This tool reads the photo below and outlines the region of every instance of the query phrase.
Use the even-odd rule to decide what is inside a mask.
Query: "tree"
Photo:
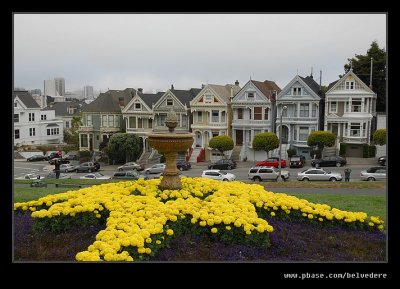
[[[81,119],[83,118],[80,116],[74,116],[72,119],[71,123],[71,127],[69,129],[65,129],[64,132],[64,142],[68,143],[69,144],[74,145],[79,147],[79,134],[78,132],[79,126],[83,125]]]
[[[369,85],[370,81],[370,76],[371,56],[373,59],[372,88],[372,89],[377,95],[376,110],[382,112],[386,112],[386,51],[382,48],[380,48],[377,42],[373,41],[366,55],[358,55],[356,54],[354,58],[348,59],[348,64],[345,64],[344,67],[346,74],[350,69],[352,65],[353,71],[365,84]]]
[[[334,145],[335,144],[336,136],[332,132],[328,131],[314,131],[309,134],[307,141],[307,145],[310,146],[317,146],[318,150],[317,156],[318,155],[322,154],[323,149],[325,146],[330,147]]]
[[[265,132],[267,133],[262,133],[256,134],[253,140],[252,146],[255,151],[259,151],[263,150],[267,152],[267,158],[268,156],[269,151],[273,150],[279,147],[280,142],[278,138],[275,133],[271,132]]]
[[[218,136],[211,138],[211,140],[209,142],[209,147],[216,149],[221,152],[222,155],[224,155],[224,151],[232,150],[234,146],[234,142],[233,142],[232,138],[226,135],[220,135],[222,136]]]
[[[386,143],[386,129],[377,129],[373,135],[373,139],[375,144],[380,145],[385,145]]]
[[[109,141],[108,146],[109,159],[114,161],[117,163],[122,163],[131,161],[135,161],[139,157],[142,150],[142,143],[140,139],[137,135],[124,133],[116,133],[111,136]]]

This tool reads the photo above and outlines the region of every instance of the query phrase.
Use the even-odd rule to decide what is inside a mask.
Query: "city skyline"
[[[307,77],[313,69],[314,79],[319,83],[320,73],[322,69],[322,84],[326,85],[338,79],[344,71],[343,65],[356,54],[365,54],[373,41],[377,41],[380,47],[386,48],[386,13],[375,14],[14,14],[14,86],[29,89],[43,88],[43,81],[49,78],[61,77],[65,78],[65,91],[82,91],[85,85],[93,86],[95,91],[105,91],[109,89],[142,88],[144,92],[166,91],[173,84],[176,89],[200,88],[202,84],[219,84],[234,83],[237,79],[242,86],[251,78],[258,81],[273,80],[282,88],[297,74]]]

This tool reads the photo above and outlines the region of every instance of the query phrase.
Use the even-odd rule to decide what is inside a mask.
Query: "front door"
[[[243,145],[243,130],[236,130],[236,145]]]
[[[202,147],[202,139],[201,134],[198,130],[196,133],[196,147]]]

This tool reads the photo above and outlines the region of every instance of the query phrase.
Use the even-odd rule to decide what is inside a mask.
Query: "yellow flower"
[[[369,222],[368,225],[372,227],[373,225],[374,227],[374,223],[373,222]]]
[[[156,240],[156,244],[160,245],[161,243],[161,241],[160,240]]]
[[[169,229],[166,231],[167,235],[172,236],[174,233],[172,229]]]
[[[318,220],[322,222],[324,220],[322,218],[318,218]]]
[[[215,234],[216,232],[217,234],[218,229],[214,227],[214,228],[211,229],[211,232]]]
[[[276,215],[275,212],[272,212],[269,214],[273,217]]]
[[[231,231],[231,226],[226,226],[225,229],[229,231],[230,229]]]
[[[308,219],[313,219],[313,215],[312,214],[308,214]]]

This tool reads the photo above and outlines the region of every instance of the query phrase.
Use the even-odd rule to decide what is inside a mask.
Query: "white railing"
[[[282,117],[282,122],[293,121],[312,121],[317,122],[318,120],[318,118],[316,117],[310,117],[312,118],[308,117]]]
[[[266,125],[270,124],[272,122],[269,120],[250,120],[237,119],[233,120],[233,125]]]
[[[343,137],[343,142],[351,142],[355,143],[353,142],[360,143],[366,143],[368,142],[367,138],[361,137],[363,138],[357,137]]]

